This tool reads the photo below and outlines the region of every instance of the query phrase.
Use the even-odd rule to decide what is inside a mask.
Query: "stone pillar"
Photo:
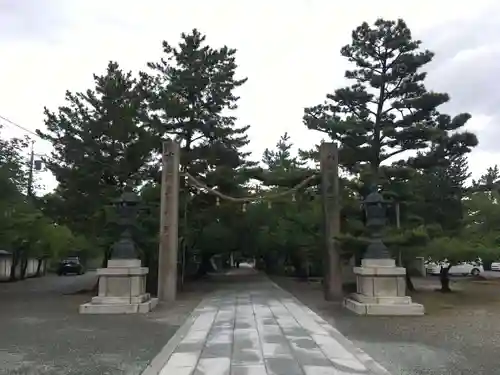
[[[400,315],[407,316],[424,314],[424,305],[413,303],[411,297],[406,296],[406,278],[405,280],[406,269],[402,267],[396,267],[394,259],[362,259],[362,267],[354,267],[354,272],[356,276],[357,286],[357,293],[352,294],[344,300],[344,306],[359,315]]]
[[[175,301],[177,289],[177,268],[178,246],[178,222],[179,200],[179,178],[180,148],[178,143],[172,140],[163,142],[161,193],[160,241],[159,248],[158,279],[158,296],[160,301],[167,302]]]
[[[325,257],[324,283],[324,295],[326,300],[342,300],[343,296],[340,254],[338,241],[334,237],[340,235],[340,218],[339,195],[338,166],[338,151],[335,143],[321,143],[320,148],[321,188],[324,219]]]

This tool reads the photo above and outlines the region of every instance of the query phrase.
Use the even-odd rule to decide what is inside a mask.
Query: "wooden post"
[[[178,232],[179,190],[179,176],[180,148],[178,143],[172,140],[163,142],[162,168],[161,193],[160,241],[159,248],[158,275],[158,297],[160,301],[167,302],[172,302],[176,300],[177,283]]]
[[[325,243],[325,256],[324,287],[324,295],[326,300],[341,300],[343,297],[340,252],[339,244],[335,237],[340,234],[340,217],[339,194],[338,167],[338,151],[335,143],[321,143],[320,149],[321,187],[323,202],[324,233]]]

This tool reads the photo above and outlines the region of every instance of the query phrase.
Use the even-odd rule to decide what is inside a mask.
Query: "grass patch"
[[[414,301],[424,305],[428,314],[438,313],[441,311],[448,311],[454,309],[482,309],[486,308],[491,309],[500,310],[500,280],[466,280],[452,283],[452,293],[444,293],[434,290],[430,290],[418,291],[412,294]]]

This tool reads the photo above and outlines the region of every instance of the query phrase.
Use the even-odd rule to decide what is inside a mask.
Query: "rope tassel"
[[[242,212],[246,212],[246,203],[243,203],[242,208]]]

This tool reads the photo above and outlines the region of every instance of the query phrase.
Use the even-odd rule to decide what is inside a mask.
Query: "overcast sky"
[[[500,151],[494,146],[500,139],[500,92],[496,87],[500,72],[500,1],[405,0],[354,0],[343,2],[331,0],[275,0],[271,1],[197,0],[144,0],[140,2],[125,0],[0,0],[0,114],[29,129],[43,128],[43,106],[55,109],[62,104],[65,90],[78,91],[92,87],[92,74],[103,72],[109,60],[117,60],[123,68],[137,71],[144,68],[146,62],[160,58],[162,39],[176,44],[182,32],[197,28],[207,35],[207,42],[216,47],[226,45],[237,49],[238,74],[250,78],[239,92],[241,99],[237,115],[241,124],[251,124],[250,134],[252,149],[258,159],[265,147],[272,147],[283,132],[288,131],[297,147],[310,148],[321,139],[320,135],[306,129],[302,122],[303,108],[323,101],[326,94],[343,85],[346,63],[339,53],[340,48],[350,42],[350,31],[364,21],[373,22],[377,17],[405,19],[416,37],[424,41],[424,47],[436,51],[436,58],[429,68],[428,89],[449,92],[453,101],[445,109],[451,114],[467,111],[474,116],[467,127],[477,133],[480,144],[470,157],[469,162],[474,176],[478,176],[489,166],[497,163]],[[50,152],[50,146],[38,140],[35,145],[36,153]],[[1,120],[8,128],[9,136],[25,134]],[[45,174],[43,179],[48,188],[54,188],[54,180]]]

